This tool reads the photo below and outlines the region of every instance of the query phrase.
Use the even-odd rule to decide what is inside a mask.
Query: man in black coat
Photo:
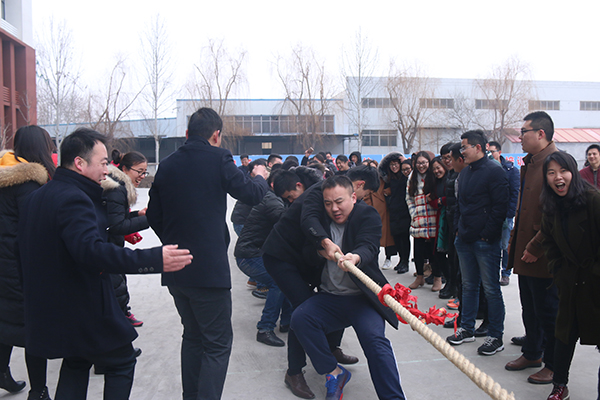
[[[150,197],[147,213],[148,222],[163,243],[177,243],[191,251],[197,257],[185,270],[172,273],[163,273],[162,284],[167,287],[173,297],[184,327],[181,355],[183,394],[185,400],[198,399],[217,399],[221,397],[227,371],[233,337],[231,321],[232,306],[231,295],[231,281],[227,250],[230,238],[226,222],[227,193],[249,205],[256,205],[262,200],[268,188],[265,178],[267,174],[265,166],[257,165],[249,176],[236,168],[231,152],[220,148],[222,121],[218,114],[210,108],[201,108],[190,117],[186,143],[161,163],[149,193]]]
[[[357,266],[378,284],[382,286],[388,283],[377,265],[382,224],[377,210],[358,200],[352,182],[346,176],[333,176],[322,184],[322,194],[326,215],[321,221],[333,243],[341,248],[342,257],[337,261],[329,259],[316,268],[318,293],[302,303],[293,313],[291,325],[318,373],[327,375],[327,399],[340,399],[345,385],[350,379],[351,373],[338,364],[329,349],[326,334],[352,325],[368,360],[370,373],[379,398],[392,399],[405,399],[394,354],[389,341],[385,336],[385,320],[389,322],[394,328],[398,328],[398,321],[393,311],[380,303],[377,296],[343,266],[345,259]]]
[[[154,273],[180,270],[192,260],[188,250],[177,250],[174,245],[134,251],[108,243],[106,203],[102,197],[103,190],[100,183],[108,173],[107,152],[102,134],[82,127],[65,138],[61,145],[61,166],[57,169],[52,181],[33,193],[26,199],[18,236],[19,251],[22,268],[25,309],[26,348],[29,353],[44,358],[63,358],[56,396],[57,400],[86,398],[90,366],[95,363],[106,367],[104,397],[112,399],[128,399],[133,381],[135,358],[132,342],[138,335],[121,310],[114,294],[109,273]]]
[[[478,309],[480,284],[481,283],[488,306],[489,320],[488,335],[477,351],[482,355],[492,355],[504,349],[503,340],[505,308],[499,282],[501,248],[500,243],[503,223],[506,217],[509,198],[508,180],[500,164],[491,160],[485,155],[487,140],[483,132],[479,130],[465,132],[461,137],[461,152],[468,167],[463,169],[458,178],[457,203],[454,228],[457,232],[455,248],[458,255],[462,279],[461,326],[454,335],[446,339],[452,346],[474,341],[475,320]]]

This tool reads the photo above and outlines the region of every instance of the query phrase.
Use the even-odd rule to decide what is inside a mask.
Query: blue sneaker
[[[332,376],[334,375],[328,374],[326,376],[326,387],[327,389],[326,400],[341,400],[343,397],[343,388],[351,378],[351,373],[342,366],[338,364],[338,367],[343,371],[336,377]]]

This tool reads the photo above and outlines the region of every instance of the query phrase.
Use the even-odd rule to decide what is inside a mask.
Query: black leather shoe
[[[10,371],[10,367],[7,367],[7,369],[4,373],[0,374],[0,388],[4,389],[11,393],[15,393],[19,392],[24,389],[26,385],[26,381],[15,381],[12,376]]]
[[[295,396],[305,399],[312,399],[316,397],[307,384],[303,372],[295,375],[289,375],[286,371],[284,382],[286,386],[290,389]]]
[[[134,354],[136,358],[140,356],[142,353],[142,352],[141,348],[134,348]]]
[[[484,337],[488,336],[488,325],[483,323],[475,330],[474,335],[476,337]]]
[[[521,346],[522,346],[525,344],[526,336],[524,335],[525,336],[513,337],[511,338],[511,342],[516,345]]]
[[[45,387],[44,388],[41,392],[30,390],[28,395],[27,400],[51,400],[51,399],[48,393],[48,389],[49,388]]]
[[[425,278],[425,283],[431,285],[433,284],[434,278],[433,274],[430,274],[429,276]]]
[[[288,324],[286,325],[280,325],[279,331],[282,333],[286,333],[289,332],[290,328],[290,325]]]
[[[404,261],[401,261],[394,269],[396,270],[398,274],[403,274],[407,272],[408,272],[409,268],[408,262]]]
[[[439,298],[442,299],[449,299],[455,297],[456,297],[456,291],[447,284],[446,284],[443,289],[439,292]]]
[[[272,331],[273,330],[264,332],[258,331],[257,334],[257,341],[265,344],[271,346],[280,347],[284,347],[286,343],[281,340],[281,339],[277,337],[275,333]]]
[[[358,363],[359,359],[358,358],[354,356],[350,356],[343,353],[342,349],[338,347],[332,353],[335,357],[338,363],[347,365],[354,364]]]

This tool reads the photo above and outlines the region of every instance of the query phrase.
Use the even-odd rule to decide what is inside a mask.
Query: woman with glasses
[[[417,272],[417,278],[408,288],[415,289],[425,285],[424,272],[424,263],[425,259],[429,259],[431,263],[433,276],[441,280],[441,272],[439,268],[433,260],[435,239],[437,234],[437,207],[436,184],[434,173],[430,167],[431,157],[429,153],[425,151],[420,151],[414,156],[415,163],[415,167],[409,178],[409,182],[406,193],[406,201],[411,217],[411,222],[410,233],[414,239],[414,260]]]
[[[141,236],[136,232],[150,228],[145,215],[146,208],[139,211],[130,212],[130,208],[134,206],[137,200],[137,194],[136,189],[144,178],[148,175],[147,168],[147,160],[144,155],[136,151],[122,154],[116,148],[111,155],[113,160],[109,168],[109,174],[102,184],[107,204],[109,242],[123,247],[126,240],[133,244],[140,242]],[[111,277],[118,301],[125,315],[134,327],[142,326],[143,322],[136,319],[130,311],[129,302],[130,297],[128,292],[126,276],[122,274],[112,274]]]

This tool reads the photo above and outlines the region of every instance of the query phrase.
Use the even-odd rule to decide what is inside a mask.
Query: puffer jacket
[[[428,202],[424,193],[424,179],[418,179],[418,185],[416,193],[414,197],[409,195],[409,184],[407,184],[406,193],[406,201],[410,213],[411,219],[410,235],[416,238],[420,238],[431,239],[436,237],[437,233],[437,209],[433,206],[437,203],[437,199]],[[431,198],[435,198],[435,194],[433,192]],[[419,173],[414,171],[411,173]]]
[[[147,229],[149,225],[145,216],[139,216],[137,211],[130,212],[130,208],[137,202],[137,194],[136,189],[131,180],[124,172],[110,164],[109,169],[109,174],[105,180],[101,183],[103,190],[103,195],[106,199],[107,205],[109,242],[124,248],[124,235],[126,235]],[[127,285],[127,280],[125,274],[111,274],[111,279],[118,302],[124,312],[128,310],[129,296]]]
[[[24,347],[25,343],[23,295],[17,256],[17,235],[20,209],[23,201],[29,194],[48,181],[48,173],[42,165],[35,163],[28,163],[22,159],[16,160],[13,152],[3,151],[0,154],[0,342],[9,345]]]
[[[254,206],[248,217],[240,236],[237,241],[234,252],[235,258],[254,258],[263,256],[262,247],[273,227],[285,210],[284,201],[271,190],[269,190],[258,205]]]

